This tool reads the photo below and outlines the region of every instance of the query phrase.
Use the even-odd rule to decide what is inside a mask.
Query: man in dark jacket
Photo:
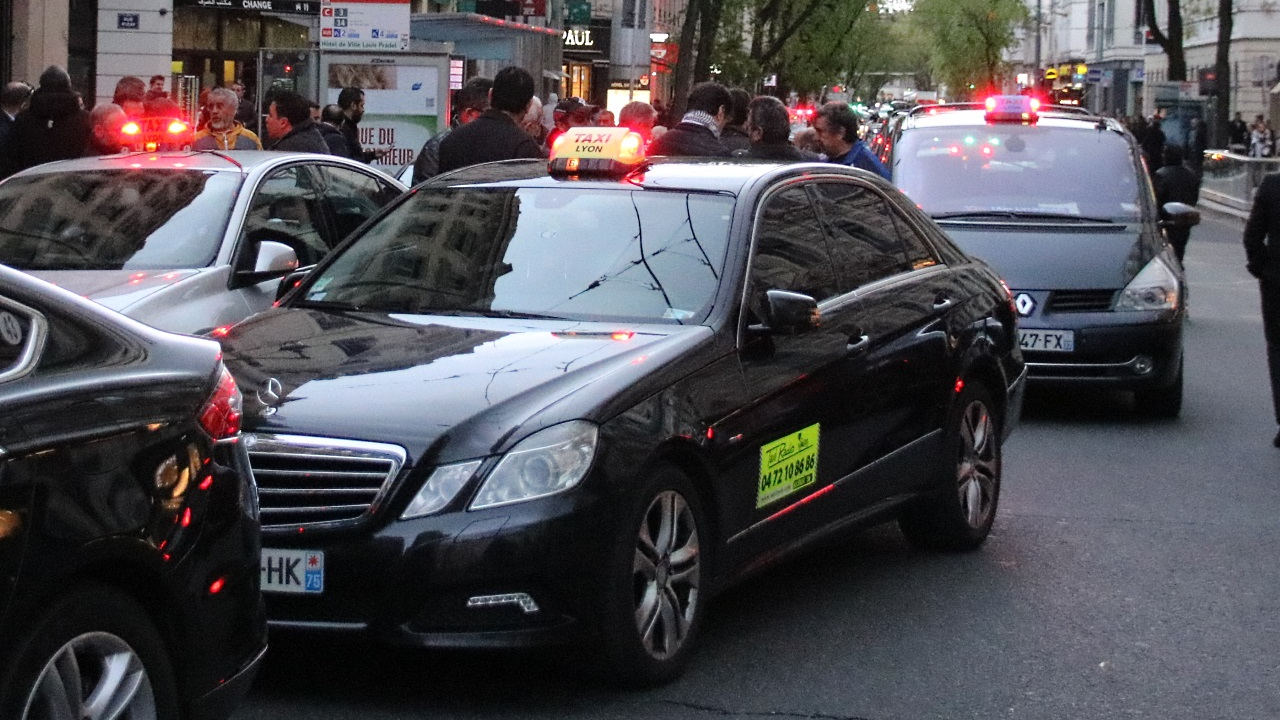
[[[330,104],[323,107],[320,112],[320,121],[316,127],[325,141],[330,154],[341,157],[348,157],[349,148],[347,140],[340,129],[345,117],[339,105],[335,104]]]
[[[348,148],[346,156],[359,161],[368,163],[385,155],[387,151],[369,150],[364,149],[360,140],[359,124],[365,113],[365,95],[363,90],[357,87],[348,87],[339,92],[338,104],[344,115],[344,120],[341,126],[341,132],[346,139]]]
[[[847,104],[839,102],[828,102],[819,109],[813,120],[813,128],[817,133],[818,139],[830,162],[853,167],[875,173],[887,180],[892,181],[891,173],[858,135],[859,120]]]
[[[1243,238],[1246,254],[1248,272],[1259,280],[1264,336],[1266,345],[1275,420],[1280,426],[1280,173],[1273,173],[1265,176],[1257,191],[1249,218],[1246,223]],[[1273,441],[1274,446],[1280,448],[1280,430]]]
[[[92,128],[91,138],[84,152],[85,157],[109,155],[127,151],[122,128],[129,121],[122,108],[114,103],[98,103],[90,113]]]
[[[653,141],[647,151],[648,155],[711,157],[728,157],[730,152],[720,140],[720,135],[732,112],[732,98],[726,87],[711,81],[695,85],[688,98],[687,110],[680,123]]]
[[[1148,165],[1148,171],[1153,174],[1163,166],[1163,150],[1167,139],[1162,127],[1163,118],[1158,114],[1152,117],[1140,142],[1143,153]]]
[[[6,84],[0,92],[0,157],[4,156],[4,150],[15,119],[26,106],[31,94],[31,89],[24,83],[14,81]]]
[[[490,107],[471,122],[452,131],[440,142],[439,171],[443,173],[480,163],[519,158],[542,158],[543,154],[539,144],[518,125],[527,111],[535,91],[533,77],[522,68],[511,66],[502,69],[495,75],[490,93]]]
[[[1200,187],[1200,179],[1192,169],[1184,165],[1184,155],[1182,149],[1175,145],[1166,145],[1163,154],[1163,166],[1155,172],[1154,181],[1158,208],[1161,219],[1168,219],[1163,206],[1171,201],[1194,205],[1198,202]],[[1166,227],[1166,234],[1181,264],[1191,231],[1191,226]]]
[[[790,130],[789,114],[786,107],[778,98],[770,96],[759,96],[752,100],[748,106],[745,126],[750,140],[750,148],[734,153],[735,157],[743,157],[792,162],[817,161],[819,156],[796,148],[789,140]]]
[[[33,92],[28,108],[20,113],[15,119],[5,151],[3,176],[46,162],[80,157],[89,141],[91,132],[88,114],[83,108],[79,97],[72,90],[69,76],[63,68],[51,65],[40,76],[39,88]]]
[[[740,88],[731,88],[730,94],[732,101],[729,117],[720,135],[720,142],[732,153],[749,148],[751,143],[746,127],[749,105],[752,100],[752,96],[747,91]]]
[[[411,184],[416,185],[439,174],[440,145],[452,130],[467,124],[474,120],[489,109],[489,96],[494,81],[483,77],[477,77],[470,80],[453,95],[453,105],[455,116],[451,127],[444,129],[426,141],[415,160]]]
[[[329,154],[328,146],[311,119],[309,102],[297,93],[289,91],[275,92],[266,119],[267,133],[274,142],[269,149],[277,151]]]

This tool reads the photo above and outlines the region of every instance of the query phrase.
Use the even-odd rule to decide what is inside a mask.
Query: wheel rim
[[[960,454],[957,471],[958,490],[960,507],[967,523],[972,528],[981,528],[987,523],[994,510],[998,480],[998,441],[995,435],[995,428],[988,410],[984,403],[975,400],[965,408],[960,425]]]
[[[127,643],[115,635],[99,632],[93,632],[78,636],[64,645],[44,667],[29,697],[22,720],[105,720],[119,718],[131,720],[156,720],[157,716],[152,686],[142,661]]]
[[[655,497],[644,514],[634,555],[633,574],[635,621],[640,640],[646,652],[655,659],[665,660],[677,653],[689,635],[698,607],[701,558],[698,531],[692,510],[680,494],[673,491],[666,491]]]

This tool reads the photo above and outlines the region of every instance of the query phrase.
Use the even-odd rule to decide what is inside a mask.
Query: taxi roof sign
[[[554,175],[626,175],[645,161],[643,137],[625,127],[575,127],[567,130],[557,138],[553,146],[549,163],[549,171]]]
[[[1025,124],[1035,124],[1038,120],[1038,113],[1041,102],[1036,98],[1025,95],[999,95],[988,97],[985,102],[986,113],[985,118],[987,122],[1017,122]]]

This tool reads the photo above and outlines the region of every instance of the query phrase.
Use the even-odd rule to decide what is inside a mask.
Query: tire
[[[975,550],[985,541],[994,522],[998,506],[1002,467],[1001,431],[1002,420],[988,390],[973,382],[956,397],[945,428],[946,485],[943,490],[921,499],[907,509],[899,520],[899,526],[909,542],[918,548],[954,552]]]
[[[142,608],[127,596],[109,588],[95,586],[78,589],[54,603],[13,650],[0,696],[0,717],[21,720],[49,720],[62,717],[95,719],[120,717],[132,720],[180,720],[178,696],[171,661],[159,632]]]
[[[681,471],[669,466],[659,466],[625,515],[604,579],[602,610],[597,629],[597,648],[590,659],[595,665],[590,673],[614,684],[630,687],[649,687],[669,682],[682,675],[699,635],[705,599],[700,587],[709,577],[703,545],[707,526],[699,498],[691,481]]]
[[[1175,379],[1170,385],[1155,389],[1134,391],[1134,408],[1140,414],[1148,417],[1159,418],[1177,418],[1180,414],[1183,401],[1183,367],[1180,363]]]

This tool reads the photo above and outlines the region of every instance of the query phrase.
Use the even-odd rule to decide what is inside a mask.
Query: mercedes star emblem
[[[272,377],[265,381],[256,392],[257,400],[264,406],[271,407],[280,401],[283,390],[282,385],[278,379]]]

